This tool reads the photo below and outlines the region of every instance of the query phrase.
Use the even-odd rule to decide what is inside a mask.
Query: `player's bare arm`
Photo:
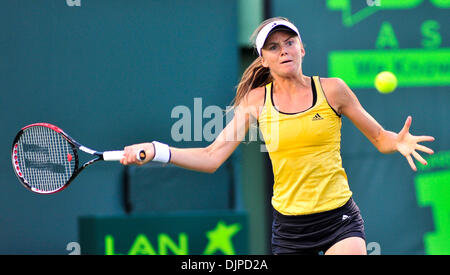
[[[398,151],[407,159],[409,164],[415,172],[417,169],[412,158],[413,157],[425,166],[427,163],[417,151],[418,150],[429,154],[433,154],[433,150],[418,143],[428,141],[433,141],[435,137],[429,136],[413,136],[409,131],[412,119],[409,115],[406,120],[403,129],[398,133],[386,130],[363,108],[356,96],[343,80],[337,78],[322,79],[323,85],[328,99],[333,108],[340,114],[342,114],[349,118],[353,123],[369,140],[380,152],[386,154]]]
[[[228,158],[234,151],[245,137],[250,124],[254,122],[258,115],[261,108],[257,107],[262,105],[264,100],[264,87],[256,88],[245,97],[241,104],[234,108],[234,117],[227,125],[214,141],[209,146],[201,148],[182,148],[170,147],[171,158],[170,163],[186,169],[209,173],[214,173]],[[145,143],[128,146],[124,148],[125,156],[120,162],[125,165],[132,164],[136,164],[140,165],[152,160],[154,155],[154,148],[151,143]],[[137,161],[135,156],[138,149],[144,149],[148,157],[142,162]]]

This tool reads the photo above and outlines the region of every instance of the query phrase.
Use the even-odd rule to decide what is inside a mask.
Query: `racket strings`
[[[17,153],[19,166],[21,171],[23,180],[32,190],[45,193],[49,192],[53,192],[63,187],[72,176],[75,166],[75,159],[68,157],[74,155],[72,147],[68,141],[60,134],[53,130],[42,126],[36,126],[25,129],[18,141]]]

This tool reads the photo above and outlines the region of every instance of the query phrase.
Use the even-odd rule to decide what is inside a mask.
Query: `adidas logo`
[[[324,119],[319,115],[321,114],[317,113],[316,114],[312,119],[312,121],[320,120]]]

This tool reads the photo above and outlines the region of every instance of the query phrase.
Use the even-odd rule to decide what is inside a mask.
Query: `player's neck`
[[[274,84],[273,82],[274,87],[274,91],[277,93],[285,93],[292,94],[300,92],[305,90],[309,90],[310,86],[310,78],[307,76],[305,76],[302,74],[299,75],[294,77],[284,77],[274,76]]]

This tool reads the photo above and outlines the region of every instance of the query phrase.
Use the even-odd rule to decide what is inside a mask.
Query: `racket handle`
[[[103,160],[106,161],[120,161],[124,156],[124,151],[106,151],[104,152],[103,153]],[[144,150],[142,149],[138,151],[136,155],[136,159],[140,161],[144,161],[146,157],[146,154]]]
[[[119,161],[123,158],[124,154],[124,151],[107,151],[103,152],[103,160],[108,161]]]
[[[141,149],[137,152],[136,157],[136,159],[140,161],[144,161],[146,159],[146,155],[145,150]]]

